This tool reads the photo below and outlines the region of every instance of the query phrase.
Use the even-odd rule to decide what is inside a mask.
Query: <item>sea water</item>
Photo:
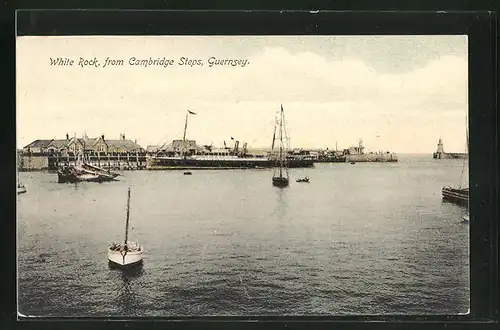
[[[466,313],[469,307],[469,226],[461,220],[467,209],[441,201],[441,187],[460,183],[463,160],[434,160],[431,155],[408,156],[400,154],[398,163],[316,164],[314,168],[290,169],[290,186],[285,188],[274,187],[271,182],[272,170],[193,170],[191,176],[185,176],[182,171],[124,171],[117,182],[101,183],[58,184],[56,174],[45,172],[20,173],[20,177],[28,192],[17,197],[18,287],[18,307],[21,314],[35,316],[135,316],[260,315],[447,314]],[[108,267],[107,245],[124,239],[127,187],[131,189],[130,228],[129,237],[144,246],[144,262],[141,268],[126,272]],[[296,178],[310,177],[310,183],[296,183]]]

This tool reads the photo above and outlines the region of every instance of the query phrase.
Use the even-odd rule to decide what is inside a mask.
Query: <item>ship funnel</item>
[[[239,141],[235,141],[234,152],[236,155],[238,153]]]

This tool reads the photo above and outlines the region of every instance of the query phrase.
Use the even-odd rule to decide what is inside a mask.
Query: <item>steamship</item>
[[[182,169],[255,169],[270,168],[274,167],[276,156],[269,152],[261,154],[252,154],[248,152],[246,141],[240,149],[240,141],[232,137],[231,139],[235,144],[230,148],[224,140],[224,147],[216,148],[211,145],[207,145],[201,146],[197,145],[195,140],[190,140],[186,139],[186,135],[188,124],[188,119],[190,115],[197,115],[189,109],[186,115],[184,133],[182,140],[174,140],[168,145],[159,148],[154,154],[147,157],[146,164],[146,169],[151,170]],[[288,167],[314,167],[313,158],[302,155],[298,156],[290,153],[287,156]]]
[[[344,150],[344,154],[346,161],[351,163],[356,162],[398,162],[398,158],[396,154],[388,151],[384,152],[373,152],[365,153],[363,144],[361,139],[359,141],[358,146],[352,146],[348,149]]]

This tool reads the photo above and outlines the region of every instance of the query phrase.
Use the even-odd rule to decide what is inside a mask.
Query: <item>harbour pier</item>
[[[86,154],[86,162],[91,165],[99,167],[108,170],[118,170],[122,171],[127,170],[142,170],[146,169],[146,153],[111,153],[107,154],[103,153],[99,154]],[[60,166],[72,166],[77,164],[78,157],[73,154],[68,154],[64,155],[56,154],[47,155],[43,154],[33,154],[29,155],[21,155],[21,160],[18,166],[20,171],[33,171],[44,170],[55,171]]]

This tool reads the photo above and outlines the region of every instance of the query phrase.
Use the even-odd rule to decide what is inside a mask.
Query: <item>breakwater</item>
[[[433,159],[466,159],[468,158],[468,154],[466,153],[450,153],[440,152],[436,152],[434,153],[433,154]]]

